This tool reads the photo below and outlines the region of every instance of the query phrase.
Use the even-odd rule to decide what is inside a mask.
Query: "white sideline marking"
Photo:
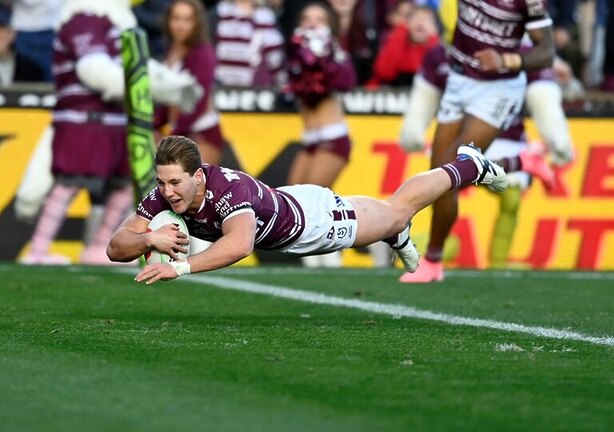
[[[414,318],[440,322],[448,324],[487,328],[510,332],[523,333],[541,337],[579,341],[599,345],[614,346],[614,337],[607,336],[603,337],[595,337],[575,332],[543,327],[536,327],[484,319],[471,318],[418,309],[408,306],[371,302],[353,299],[347,299],[311,292],[292,289],[286,287],[276,286],[223,277],[206,275],[191,275],[182,280],[202,283],[224,289],[261,294],[282,298],[330,306],[352,308],[399,318]]]
[[[305,275],[312,275],[315,270],[310,268],[287,266],[289,267],[234,267],[221,270],[217,272],[232,275],[284,275],[288,274]],[[614,280],[614,272],[608,271],[532,271],[531,278],[554,279],[597,280]],[[446,270],[446,276],[471,279],[477,277],[482,278],[486,277],[497,278],[522,278],[526,277],[526,271],[520,270]],[[344,268],[339,270],[331,269],[322,269],[323,274],[348,277],[369,275],[380,276],[400,276],[402,269],[386,268]]]

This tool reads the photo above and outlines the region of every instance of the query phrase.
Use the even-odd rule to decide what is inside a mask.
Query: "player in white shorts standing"
[[[452,45],[449,50],[450,72],[437,117],[438,123],[434,139],[431,158],[431,167],[439,166],[452,160],[456,151],[463,142],[472,142],[485,151],[502,130],[506,130],[513,119],[521,110],[526,88],[526,75],[522,72],[551,66],[554,56],[554,45],[552,33],[552,22],[547,14],[543,0],[458,0],[458,18]],[[425,283],[444,279],[442,256],[444,242],[456,221],[458,210],[458,198],[455,190],[434,201],[429,244],[418,271],[406,278],[404,282]],[[520,43],[526,30],[534,46],[525,53],[519,53]],[[502,166],[506,171],[510,167]]]
[[[520,112],[512,122],[509,128],[501,133],[491,144],[485,154],[488,159],[503,164],[502,160],[506,158],[516,159],[517,163],[506,163],[511,168],[513,164],[519,167],[522,160],[533,159],[530,172],[508,170],[508,189],[499,195],[499,214],[496,220],[490,247],[489,267],[499,268],[507,265],[509,251],[513,237],[522,194],[530,185],[532,176],[539,178],[548,189],[554,186],[554,172],[542,158],[542,145],[537,151],[528,143],[524,127],[524,112]],[[555,68],[546,68],[527,73],[526,105],[539,131],[542,140],[550,155],[550,161],[553,168],[561,168],[567,165],[573,160],[574,152],[567,122],[562,106],[562,92],[555,80]],[[435,116],[445,87],[449,72],[449,63],[444,45],[438,45],[429,51],[425,57],[421,70],[415,79],[403,120],[399,141],[403,148],[409,152],[423,151],[425,147],[425,139],[427,128]],[[400,277],[401,282],[413,279],[413,274],[407,273]],[[529,48],[523,45],[523,49]]]
[[[207,250],[191,254],[186,260],[148,265],[137,275],[136,280],[151,283],[163,279],[173,279],[187,273],[210,271],[228,266],[250,255],[254,248],[275,250],[302,255],[322,254],[350,247],[366,246],[380,240],[386,242],[396,251],[408,272],[416,271],[419,256],[409,237],[409,224],[414,215],[447,191],[473,183],[487,185],[491,190],[502,191],[507,187],[506,176],[502,168],[486,159],[476,147],[461,145],[455,161],[410,178],[388,199],[380,200],[364,196],[339,196],[327,188],[313,185],[301,185],[273,188],[240,171],[201,163],[201,157],[196,144],[188,137],[170,136],[160,141],[155,158],[158,187],[142,200],[137,209],[115,232],[107,248],[107,254],[112,261],[129,262],[153,250],[169,255],[178,261],[178,252],[187,253],[188,237],[171,223],[149,232],[149,222],[161,211],[171,210],[185,219],[190,236],[213,243]]]

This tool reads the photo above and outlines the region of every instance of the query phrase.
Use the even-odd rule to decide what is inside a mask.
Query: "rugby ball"
[[[189,236],[188,228],[182,217],[169,210],[164,210],[156,215],[150,222],[148,227],[148,231],[153,231],[167,224],[173,224],[177,226],[179,230]],[[153,249],[145,254],[145,259],[147,264],[166,263],[173,261],[175,261],[168,255]],[[178,252],[177,255],[181,258],[178,260],[182,261],[186,260],[188,253],[184,253]]]

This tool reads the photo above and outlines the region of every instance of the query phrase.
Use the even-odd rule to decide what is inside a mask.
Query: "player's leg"
[[[443,266],[442,262],[444,245],[458,216],[458,192],[455,188],[445,193],[433,203],[433,210],[431,220],[430,237],[425,256],[416,273],[403,275],[400,281],[410,283],[421,283],[439,280],[443,280]],[[438,124],[433,147],[432,164],[441,164],[449,160],[463,142],[473,142],[480,147],[487,148],[489,143],[498,135],[499,130],[475,117],[468,115],[460,122],[444,124]],[[455,138],[454,133],[458,134]]]
[[[206,163],[214,165],[220,165],[221,160],[225,143],[221,132],[221,128],[218,123],[206,129],[192,135],[191,138],[197,143],[203,163]]]
[[[433,210],[431,218],[430,234],[427,252],[427,259],[434,261],[440,261],[443,249],[443,245],[456,219],[457,213],[457,195],[456,191],[452,190],[443,195],[433,203]],[[438,122],[433,142],[431,157],[431,169],[454,160],[454,154],[453,150],[462,127],[462,121],[445,123]]]
[[[509,186],[504,192],[499,195],[499,213],[495,222],[490,244],[489,263],[490,268],[503,268],[507,266],[509,252],[516,227],[522,192],[530,186],[530,176],[523,172],[516,172],[507,175]],[[485,154],[489,159],[497,161],[503,158],[518,155],[528,146],[521,131],[517,129],[507,138],[499,138],[495,139]]]
[[[522,191],[519,185],[514,185],[505,190],[499,197],[499,213],[494,226],[492,238],[490,246],[490,259],[489,266],[492,268],[506,268],[510,249],[517,222],[518,212],[520,205]]]
[[[318,185],[324,187],[332,188],[335,182],[345,167],[347,166],[348,158],[336,152],[320,147],[314,151],[311,161],[311,168],[306,174],[305,183]]]
[[[202,161],[209,164],[215,165],[219,165],[221,161],[222,157],[222,150],[216,146],[206,141],[202,140],[198,140],[197,142]]]
[[[487,185],[494,190],[502,191],[506,185],[506,177],[502,169],[489,161],[473,146],[464,145],[459,148],[456,161],[417,175],[408,180],[388,199],[384,201],[362,196],[347,197],[354,208],[358,222],[357,233],[354,246],[363,246],[382,239],[399,251],[399,255],[408,271],[414,271],[417,266],[417,253],[409,240],[408,224],[416,213],[431,204],[448,191],[476,182]]]
[[[58,179],[49,194],[35,228],[31,243],[29,254],[24,257],[21,262],[27,264],[50,264],[69,263],[61,260],[55,261],[49,255],[49,249],[59,230],[65,219],[67,209],[79,190],[77,186],[63,183],[62,179]]]
[[[105,194],[106,196],[103,215],[97,227],[92,241],[83,251],[80,258],[80,262],[84,264],[111,264],[106,254],[106,248],[111,238],[113,233],[125,218],[129,210],[132,206],[134,197],[133,191],[127,180],[116,182],[112,181],[108,183],[108,189]]]
[[[291,165],[287,181],[288,185],[305,184],[309,171],[311,167],[312,155],[307,148],[302,148],[299,152],[295,157]]]
[[[451,71],[438,115],[438,125],[433,146],[432,164],[449,161],[461,144],[472,142],[484,151],[501,130],[506,128],[521,109],[526,85],[526,78],[523,73],[514,79],[490,81],[476,81]],[[425,257],[418,272],[403,278],[402,282],[416,282],[421,283],[443,279],[443,266],[441,262],[443,254],[443,246],[456,220],[458,211],[457,194],[453,191],[444,195],[434,203],[431,227],[431,234]]]

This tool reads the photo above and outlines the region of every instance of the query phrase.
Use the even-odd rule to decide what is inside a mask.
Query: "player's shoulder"
[[[157,214],[162,211],[171,209],[170,204],[164,198],[159,191],[158,188],[154,188],[140,201],[137,207],[137,214],[142,216],[150,220]]]
[[[204,164],[203,167],[207,184],[207,189],[208,189],[214,192],[217,190],[222,191],[232,187],[236,187],[244,184],[251,179],[251,176],[239,170],[220,166]]]

